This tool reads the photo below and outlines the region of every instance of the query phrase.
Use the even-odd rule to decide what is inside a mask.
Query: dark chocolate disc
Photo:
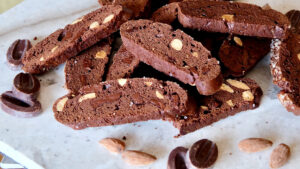
[[[19,73],[14,79],[14,87],[21,92],[28,94],[32,94],[37,92],[40,88],[40,84],[38,79],[34,76],[32,74],[26,73]]]
[[[9,48],[7,52],[7,59],[8,63],[15,67],[23,66],[22,65],[22,59],[25,55],[26,51],[28,51],[32,46],[30,41],[25,39],[21,40],[19,39],[15,41],[14,41],[10,47]]]
[[[185,160],[186,154],[188,150],[187,148],[182,147],[178,147],[171,151],[171,152],[168,159],[168,169],[187,169],[186,161]]]

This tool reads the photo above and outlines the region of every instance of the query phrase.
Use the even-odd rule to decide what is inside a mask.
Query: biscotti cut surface
[[[194,41],[192,37],[189,36],[180,30],[173,31],[171,25],[145,20],[138,20],[136,21],[129,21],[122,25],[120,29],[121,37],[126,48],[129,51],[143,62],[162,72],[179,80],[184,83],[196,86],[200,94],[206,95],[210,95],[216,92],[220,87],[222,82],[222,78],[218,61],[214,58],[212,58],[210,53],[207,49],[203,47],[201,43]]]
[[[102,81],[105,70],[105,68],[109,60],[109,58],[111,51],[111,47],[112,39],[108,38],[110,39],[105,39],[99,42],[95,45],[82,52],[77,56],[68,59],[66,63],[65,70],[66,88],[70,90],[72,93],[76,93],[81,87],[88,85],[96,84]]]
[[[151,20],[155,21],[156,22],[160,22],[164,23],[169,24],[173,23],[177,18],[178,10],[178,3],[174,2],[175,3],[170,3],[166,5],[163,6],[153,13],[152,16]]]
[[[203,97],[200,101],[200,105],[198,113],[192,112],[188,114],[179,116],[175,119],[171,120],[174,126],[179,129],[180,135],[184,135],[209,125],[213,123],[242,111],[253,109],[259,106],[260,100],[263,94],[261,89],[255,81],[247,78],[241,79],[227,79],[222,85],[221,90],[213,95]]]
[[[76,55],[81,51],[88,48],[96,43],[100,40],[105,38],[119,29],[120,25],[128,19],[129,15],[125,12],[121,6],[109,5],[103,7],[88,14],[76,20],[72,23],[68,25],[63,29],[59,29],[44,39],[29,50],[26,54],[22,61],[24,65],[23,70],[27,72],[36,74],[45,72],[55,67],[64,62],[69,58]]]
[[[178,14],[178,18],[180,23],[185,27],[212,32],[229,33],[241,35],[285,39],[288,35],[287,31],[290,25],[290,23],[286,16],[281,13],[271,9],[264,10],[264,9],[260,7],[255,5],[237,2],[220,1],[191,0],[193,1],[184,1],[179,3]]]
[[[54,110],[56,120],[63,124],[71,127],[75,129],[83,129],[87,127],[93,127],[113,125],[142,121],[160,119],[167,117],[172,117],[186,111],[189,103],[187,92],[174,82],[165,82],[150,78],[136,78],[132,79],[123,79],[107,81],[94,85],[86,86],[80,89],[78,95],[67,95],[57,100],[53,107],[53,112]]]
[[[106,80],[115,80],[121,78],[128,78],[133,73],[134,69],[138,66],[140,62],[138,58],[137,58],[132,54],[128,51],[126,49],[124,45],[122,45],[118,51],[113,57],[113,59],[112,63],[109,68],[108,71],[107,75]]]

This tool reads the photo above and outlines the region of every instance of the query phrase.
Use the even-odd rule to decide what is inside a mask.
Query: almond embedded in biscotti
[[[300,62],[300,53],[296,55],[298,56],[297,57]]]
[[[98,22],[96,21],[92,23],[91,23],[89,27],[90,29],[94,29],[99,27],[100,26]]]
[[[90,94],[86,94],[79,98],[78,102],[81,102],[85,100],[90,99],[96,98],[96,93],[88,93]]]
[[[223,14],[225,15],[222,15],[222,19],[223,19],[228,22],[229,22],[233,21],[234,15],[227,14]]]
[[[278,145],[272,152],[270,157],[270,161],[269,163],[270,167],[276,169],[274,168],[279,168],[283,166],[288,161],[290,154],[290,149],[288,145],[281,143],[283,144]]]
[[[95,56],[96,59],[104,59],[107,55],[105,51],[103,50],[99,51],[98,51]]]
[[[258,152],[266,149],[272,146],[273,143],[270,141],[266,139],[260,138],[248,138],[239,142],[238,146],[240,150],[244,152],[251,153]]]
[[[73,25],[82,21],[83,18],[79,18],[77,19],[70,24]]]
[[[110,22],[114,17],[114,14],[110,14],[110,15],[106,17],[103,21],[103,24]]]
[[[127,163],[131,165],[140,166],[148,165],[151,164],[156,161],[156,157],[152,155],[139,151],[127,150],[122,153],[122,159]]]
[[[148,86],[148,87],[152,86],[152,82],[144,82],[144,84]]]
[[[200,106],[202,110],[208,110],[208,107],[206,106]]]
[[[235,36],[234,37],[233,39],[236,44],[242,47],[243,46],[243,42],[242,41],[239,37]]]
[[[52,53],[56,52],[54,51],[59,47],[57,46],[56,46],[52,48],[51,51]]]
[[[194,52],[193,51],[192,56],[197,57],[199,56],[198,53],[199,52]]]
[[[164,99],[164,96],[158,91],[156,91],[156,96],[160,99]]]
[[[118,153],[118,154],[124,151],[125,149],[125,143],[122,141],[118,139],[112,138],[106,138],[101,140],[100,139],[99,144],[103,146],[109,151],[113,153]]]
[[[178,39],[173,39],[170,44],[171,47],[176,50],[179,51],[182,49],[183,45],[182,41]]]
[[[45,59],[46,58],[42,57],[41,56],[40,61],[44,61]]]
[[[234,93],[234,90],[229,86],[223,83],[221,86],[220,90],[226,91],[230,93]]]
[[[227,79],[226,81],[231,85],[237,88],[245,90],[250,90],[249,86],[248,86],[244,83],[240,81],[231,79]]]
[[[124,86],[127,82],[127,79],[118,79],[118,82],[120,86]]]
[[[58,111],[62,111],[65,105],[68,100],[68,97],[66,97],[60,100],[59,101],[56,106],[56,110]]]
[[[254,97],[252,93],[250,92],[252,91],[244,91],[242,94],[243,100],[246,101],[253,101],[254,99]]]
[[[234,105],[232,101],[233,100],[229,100],[225,102],[231,107],[234,107]]]

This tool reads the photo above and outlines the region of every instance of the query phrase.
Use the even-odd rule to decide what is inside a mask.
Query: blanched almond
[[[156,157],[152,155],[139,151],[129,150],[122,152],[122,157],[125,162],[131,165],[140,166],[148,165],[156,161]]]
[[[249,138],[242,140],[238,145],[239,149],[244,152],[251,153],[258,152],[266,149],[272,146],[273,143],[270,141],[266,139],[260,138]]]
[[[270,158],[270,162],[269,164],[271,168],[278,168],[283,166],[288,160],[290,156],[290,149],[288,145],[281,143],[283,144],[278,145],[272,152]]]
[[[125,149],[125,143],[122,141],[118,139],[112,138],[106,138],[101,140],[100,139],[99,144],[103,146],[109,151],[113,153],[120,153],[124,151]]]

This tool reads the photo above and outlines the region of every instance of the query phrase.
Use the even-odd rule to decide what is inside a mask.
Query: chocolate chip
[[[170,169],[186,169],[189,167],[187,167],[185,159],[187,151],[188,151],[188,149],[183,147],[178,147],[171,151],[171,152],[168,159],[168,164],[167,168]]]
[[[32,46],[30,41],[25,39],[22,40],[18,39],[19,40],[14,41],[10,47],[9,48],[7,52],[7,59],[8,63],[17,68],[22,66],[22,59],[25,55],[26,51],[28,51]]]
[[[217,159],[218,155],[218,150],[217,145],[213,142],[211,141],[206,139],[202,139],[193,144],[191,148],[188,150],[187,157],[187,161],[189,166],[196,168],[207,168],[213,165]]]
[[[41,103],[36,100],[21,100],[14,95],[13,92],[9,91],[7,91],[0,96],[1,106],[2,110],[7,113],[14,116],[19,117],[27,118],[36,116],[41,113]]]

